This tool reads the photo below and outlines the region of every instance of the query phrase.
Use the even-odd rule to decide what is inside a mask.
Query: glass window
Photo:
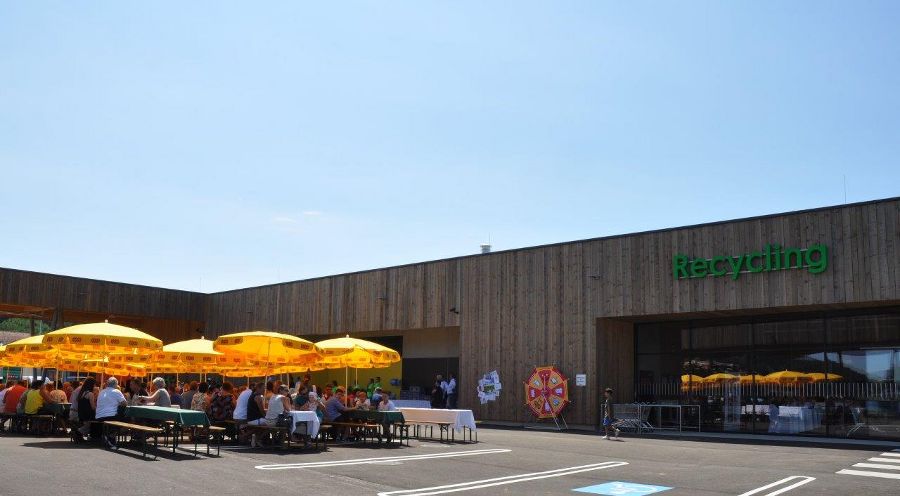
[[[752,327],[749,323],[739,325],[729,325],[706,327],[696,327],[691,330],[692,338],[692,346],[694,351],[705,350],[715,350],[748,349],[752,344]]]
[[[637,380],[636,401],[643,402],[656,402],[668,399],[677,399],[681,391],[682,360],[678,354],[646,354],[638,356],[637,363]]]
[[[900,314],[883,314],[879,315],[870,315],[846,317],[841,317],[829,319],[827,336],[829,346],[834,348],[853,347],[872,345],[877,346],[887,344],[900,344]]]
[[[763,348],[774,348],[809,347],[823,344],[824,334],[823,319],[812,319],[810,320],[793,320],[770,322],[762,322],[754,325],[755,337],[755,346]]]
[[[675,323],[673,324],[657,324],[639,325],[637,328],[637,353],[641,354],[646,353],[670,353],[688,349],[689,345],[689,330],[686,324]]]

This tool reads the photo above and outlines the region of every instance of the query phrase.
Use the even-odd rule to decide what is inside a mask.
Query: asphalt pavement
[[[328,452],[251,450],[244,446],[224,447],[220,458],[161,452],[157,460],[146,460],[124,448],[116,453],[89,445],[73,445],[65,438],[47,438],[0,434],[0,463],[3,467],[0,488],[1,496],[65,495],[70,496],[118,495],[187,496],[198,494],[233,494],[267,496],[273,494],[336,494],[404,496],[462,493],[469,495],[519,494],[726,495],[760,496],[782,494],[789,496],[836,494],[900,495],[900,443],[894,448],[829,447],[752,444],[624,436],[620,441],[603,440],[598,436],[539,431],[480,429],[478,444],[448,444],[412,441],[410,448],[377,448],[358,445],[331,445]]]

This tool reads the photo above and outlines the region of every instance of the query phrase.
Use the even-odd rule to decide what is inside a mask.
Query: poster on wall
[[[500,393],[502,388],[502,386],[498,372],[494,370],[483,375],[482,379],[479,379],[477,388],[479,400],[482,405],[492,401],[496,400]]]

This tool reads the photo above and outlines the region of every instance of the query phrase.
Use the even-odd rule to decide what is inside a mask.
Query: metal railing
[[[657,430],[676,430],[680,432],[686,429],[701,432],[701,412],[700,405],[662,404],[628,403],[630,404],[614,404],[614,413],[617,420],[615,427],[640,434]],[[689,412],[696,410],[696,423],[685,424],[685,409]]]

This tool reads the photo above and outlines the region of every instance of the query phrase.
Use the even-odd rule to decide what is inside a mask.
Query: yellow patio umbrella
[[[759,383],[765,382],[765,377],[761,375],[757,374],[750,374],[748,375],[741,375],[738,377],[740,384],[750,384],[754,382]]]
[[[809,382],[810,380],[804,373],[786,370],[784,371],[776,372],[768,374],[764,377],[765,382],[780,384],[790,384],[802,382]]]
[[[138,364],[133,364],[111,363],[106,359],[90,359],[81,361],[81,367],[88,372],[99,373],[113,376],[118,375],[136,377],[141,377],[145,376],[147,372],[145,366]]]
[[[732,382],[738,380],[738,377],[734,375],[726,373],[717,373],[709,375],[703,378],[703,382],[708,383],[713,383]]]
[[[10,362],[14,362],[18,366],[55,369],[57,373],[57,380],[61,379],[60,374],[61,370],[78,370],[79,361],[90,357],[84,353],[67,352],[44,343],[42,334],[28,337],[16,341],[6,346],[5,357]]]
[[[329,368],[351,367],[360,368],[369,368],[375,365],[382,365],[386,366],[401,360],[400,354],[394,350],[374,342],[350,337],[349,336],[324,340],[316,343],[323,353],[322,364]]]
[[[319,364],[327,369],[345,368],[345,386],[349,386],[349,367],[356,369],[383,368],[401,360],[400,354],[394,350],[374,342],[351,337],[348,335],[342,338],[332,338],[315,343],[322,351],[324,356]]]
[[[153,354],[153,362],[149,367],[156,371],[175,373],[177,382],[179,373],[195,373],[206,374],[219,372],[221,367],[217,360],[225,354],[214,350],[213,341],[200,338],[181,341],[164,345],[162,350]]]
[[[322,357],[321,351],[314,343],[296,336],[281,333],[266,331],[250,331],[218,336],[213,345],[214,350],[226,354],[217,361],[222,370],[240,370],[265,371],[262,375],[274,374],[286,367],[297,367],[302,368],[314,366]],[[246,377],[254,374],[245,374]]]
[[[133,328],[103,322],[101,323],[80,324],[53,331],[43,335],[43,343],[48,344],[63,351],[71,351],[97,354],[103,356],[114,354],[145,354],[160,350],[163,345],[162,341],[148,334]]]
[[[825,381],[843,381],[843,376],[837,374],[829,373],[827,375],[824,373],[807,373],[802,375],[807,377],[811,382],[815,383]]]

